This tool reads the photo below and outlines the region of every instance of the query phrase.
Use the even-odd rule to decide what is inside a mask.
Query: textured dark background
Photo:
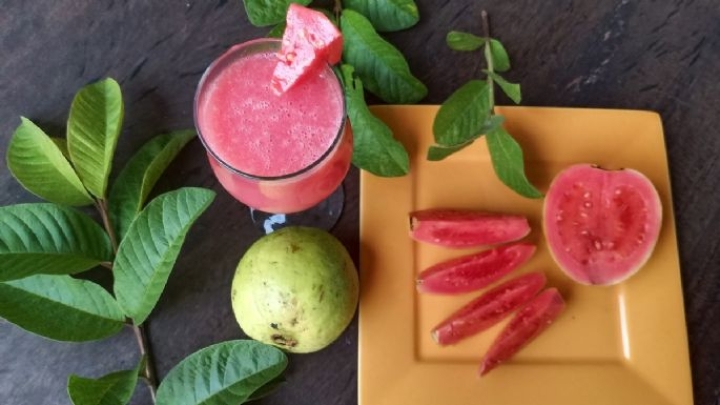
[[[486,1],[447,1],[417,0],[422,22],[407,31],[386,36],[406,54],[412,70],[430,89],[424,103],[437,104],[482,68],[480,54],[454,54],[444,44],[445,33],[452,28],[480,32],[480,12],[484,7],[490,13],[493,33],[506,44],[514,65],[507,78],[523,83],[524,105],[648,109],[660,112],[665,127],[679,240],[696,404],[720,404],[720,256],[718,224],[720,220],[720,95],[717,75],[720,64],[720,5],[716,0]],[[240,1],[147,0],[0,0],[0,151],[3,156],[21,114],[35,120],[52,135],[62,135],[71,98],[82,85],[109,75],[120,81],[126,101],[125,125],[116,160],[117,168],[150,137],[165,130],[192,127],[192,96],[204,67],[232,44],[264,35],[267,30],[250,27]],[[189,184],[218,190],[218,199],[192,230],[160,302],[148,322],[160,377],[191,352],[210,344],[243,336],[233,319],[228,300],[230,280],[238,259],[258,234],[249,226],[247,209],[224,193],[212,176],[199,143],[195,141],[184,150],[155,189],[157,193]],[[39,338],[0,320],[0,404],[70,404],[64,387],[70,372],[95,377],[120,368],[130,368],[138,357],[130,331],[104,341],[85,344],[56,343]],[[356,404],[356,322],[334,345],[319,353],[291,357],[287,384],[262,404]],[[349,203],[334,232],[358,259],[358,174],[354,169],[344,183]],[[4,164],[0,169],[0,205],[34,201],[11,177]],[[150,404],[144,388],[137,391],[132,404]]]

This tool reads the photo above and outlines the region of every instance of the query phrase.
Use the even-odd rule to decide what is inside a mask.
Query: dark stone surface
[[[412,70],[430,89],[424,103],[437,104],[482,68],[480,55],[452,53],[444,44],[445,33],[452,28],[480,32],[480,10],[485,7],[491,15],[493,34],[505,42],[514,64],[508,78],[523,83],[524,105],[628,108],[658,110],[665,127],[679,240],[696,404],[720,403],[720,251],[717,224],[720,220],[720,114],[717,72],[720,60],[720,8],[715,0],[519,1],[419,1],[422,22],[410,30],[386,35],[406,55]],[[154,135],[170,129],[192,127],[192,100],[196,84],[205,67],[229,45],[263,35],[268,30],[250,27],[240,1],[157,0],[151,1],[3,0],[0,21],[0,151],[3,156],[21,114],[35,120],[52,135],[62,135],[71,98],[82,85],[109,75],[121,82],[126,102],[125,124],[115,163],[119,168],[140,145]],[[213,343],[242,337],[229,308],[229,285],[237,260],[258,235],[249,224],[247,209],[223,192],[212,175],[197,140],[184,150],[154,190],[160,192],[186,185],[206,186],[219,192],[217,200],[192,230],[160,302],[148,322],[160,377],[191,352]],[[132,365],[137,356],[130,331],[104,341],[82,344],[57,343],[38,338],[0,320],[0,404],[70,404],[64,387],[70,372],[92,377]],[[263,404],[356,404],[357,327],[355,322],[340,339],[323,352],[291,358],[287,384]],[[334,231],[358,260],[358,174],[354,169],[345,182],[348,202],[340,223]],[[34,201],[1,165],[0,170],[0,205]],[[134,394],[133,405],[151,403],[143,387]]]

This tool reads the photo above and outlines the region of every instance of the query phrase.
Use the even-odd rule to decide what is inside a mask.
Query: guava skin
[[[287,227],[261,238],[250,247],[239,263],[232,284],[232,307],[239,325],[248,336],[259,341],[277,346],[289,352],[308,353],[322,349],[337,339],[351,321],[357,308],[359,293],[359,284],[357,271],[346,249],[335,237],[319,229],[303,227]]]

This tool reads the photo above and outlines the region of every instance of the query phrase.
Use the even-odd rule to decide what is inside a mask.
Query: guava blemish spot
[[[298,245],[294,244],[290,244],[290,252],[293,253],[297,252],[297,251],[301,250],[301,249]]]
[[[273,329],[278,330],[278,324],[276,323],[270,323],[270,327]]]
[[[290,324],[291,326],[295,326],[299,323],[298,322],[297,318],[292,318],[294,319],[291,319]]]
[[[231,294],[231,298],[233,301],[236,297],[237,293],[235,289],[232,289]]]
[[[277,344],[282,346],[291,347],[291,348],[297,346],[298,342],[295,340],[291,338],[287,338],[280,334],[273,334],[271,337],[272,341]]]

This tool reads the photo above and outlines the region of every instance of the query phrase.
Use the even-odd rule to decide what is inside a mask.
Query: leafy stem
[[[96,200],[96,207],[102,219],[103,225],[110,239],[114,254],[117,254],[118,248],[118,243],[117,238],[112,225],[110,221],[108,209],[107,205],[106,200],[102,199]]]
[[[154,361],[147,336],[143,325],[135,325],[129,318],[126,322],[133,330],[140,353],[146,360],[140,375],[147,384],[153,404],[156,404],[156,393],[158,384],[154,368]],[[109,212],[107,202],[103,199],[96,200],[96,206],[102,219],[103,225],[109,237],[112,247],[114,253],[117,254],[119,245],[109,216]],[[100,262],[101,265],[112,270],[113,266],[111,262]]]
[[[485,38],[484,49],[484,56],[486,60],[487,71],[491,73],[487,75],[488,94],[490,113],[493,111],[495,102],[494,97],[494,90],[492,74],[494,71],[494,67],[491,46],[491,41],[488,17],[486,10],[482,10],[481,15],[483,30]]]
[[[136,325],[132,324],[131,327],[134,333],[140,352],[141,356],[145,356],[146,361],[140,375],[147,384],[153,404],[156,404],[156,393],[158,384],[154,367],[153,357],[145,329],[143,325]]]

